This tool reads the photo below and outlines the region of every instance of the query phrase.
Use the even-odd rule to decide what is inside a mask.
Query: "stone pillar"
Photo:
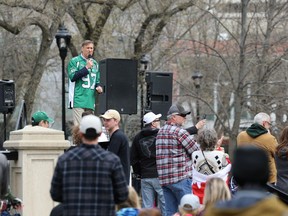
[[[12,194],[22,199],[24,206],[21,216],[29,216],[34,215],[49,216],[52,209],[57,203],[53,202],[50,196],[50,189],[51,181],[56,163],[59,155],[63,154],[64,150],[70,146],[69,141],[65,140],[63,131],[37,126],[33,127],[31,126],[27,126],[23,129],[10,132],[10,139],[4,142],[4,147],[9,150],[18,150],[18,161],[10,161],[10,183]]]

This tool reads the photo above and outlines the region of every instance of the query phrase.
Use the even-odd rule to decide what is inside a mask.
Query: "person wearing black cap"
[[[75,216],[108,215],[115,215],[115,205],[125,201],[128,197],[128,190],[122,166],[119,157],[112,153],[101,148],[98,144],[98,139],[102,131],[102,127],[101,120],[97,117],[93,115],[89,115],[82,118],[80,124],[80,134],[83,144],[65,153],[59,157],[52,179],[50,193],[53,200],[59,202],[63,203],[63,207],[64,215]]]
[[[165,215],[168,216],[172,215],[178,210],[178,206],[182,197],[186,194],[191,194],[191,186],[192,182],[191,178],[192,172],[192,167],[191,156],[193,152],[199,150],[199,147],[196,143],[193,138],[182,126],[186,119],[186,116],[192,112],[185,110],[181,105],[175,104],[170,107],[167,116],[167,121],[163,127],[159,131],[156,138],[156,157],[157,169],[159,177],[159,180],[163,190],[165,202]]]
[[[231,200],[216,203],[214,206],[207,208],[205,215],[214,216],[218,216],[222,215],[229,216],[255,216],[262,215],[267,216],[274,215],[272,216],[288,215],[288,207],[277,197],[268,193],[266,190],[266,184],[269,178],[269,174],[268,157],[264,150],[253,146],[243,146],[245,147],[240,147],[235,151],[234,162],[232,166],[232,173],[239,186],[239,190]]]

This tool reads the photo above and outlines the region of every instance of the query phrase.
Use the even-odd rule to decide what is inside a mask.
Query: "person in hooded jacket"
[[[245,131],[240,132],[240,133],[237,137],[237,146],[249,145],[253,145],[258,147],[262,149],[266,152],[268,156],[270,173],[269,176],[269,183],[276,183],[277,173],[275,161],[275,156],[276,148],[278,145],[276,138],[272,135],[270,133],[269,129],[271,126],[271,120],[269,115],[265,113],[261,112],[257,114],[256,114],[254,118],[254,123]]]
[[[277,181],[276,186],[280,188],[283,191],[287,193],[288,193],[288,183],[287,185],[288,179],[288,126],[286,126],[282,131],[279,140],[279,146],[277,146],[276,151],[275,159],[277,171]]]
[[[165,202],[163,192],[161,186],[159,182],[156,163],[156,148],[155,143],[156,137],[160,127],[160,120],[161,114],[157,114],[157,115],[152,112],[147,112],[143,117],[144,128],[134,137],[131,148],[131,166],[132,164],[134,174],[141,176],[141,186],[142,204],[142,208],[153,208],[155,201],[155,194],[157,194],[158,201],[159,207],[163,215],[165,211]]]

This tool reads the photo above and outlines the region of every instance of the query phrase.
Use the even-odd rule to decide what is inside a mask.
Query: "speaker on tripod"
[[[3,129],[4,137],[4,142],[6,139],[6,124],[7,126],[6,118],[6,114],[8,113],[12,113],[15,107],[15,88],[14,81],[10,80],[0,80],[0,113],[3,113],[4,115],[4,131]],[[3,143],[1,147],[2,149],[3,147]]]
[[[15,88],[14,81],[10,80],[0,80],[0,113],[6,114],[8,113],[12,113],[15,107]]]

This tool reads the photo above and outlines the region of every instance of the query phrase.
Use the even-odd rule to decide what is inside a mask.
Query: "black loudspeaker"
[[[168,110],[172,104],[173,74],[174,73],[168,72],[147,71],[146,74],[147,91],[146,104],[147,105],[146,110],[154,112],[156,114],[162,114],[161,120],[162,119],[166,119]]]
[[[14,81],[10,80],[0,80],[0,113],[6,114],[7,113],[12,113],[15,107],[15,88]]]
[[[137,114],[137,84],[138,86],[137,77],[137,61],[128,59],[110,59],[104,59],[99,62],[100,76],[100,84],[103,88],[103,94],[98,95],[99,105],[99,113],[103,113],[109,109],[113,109],[117,110],[121,114]]]

